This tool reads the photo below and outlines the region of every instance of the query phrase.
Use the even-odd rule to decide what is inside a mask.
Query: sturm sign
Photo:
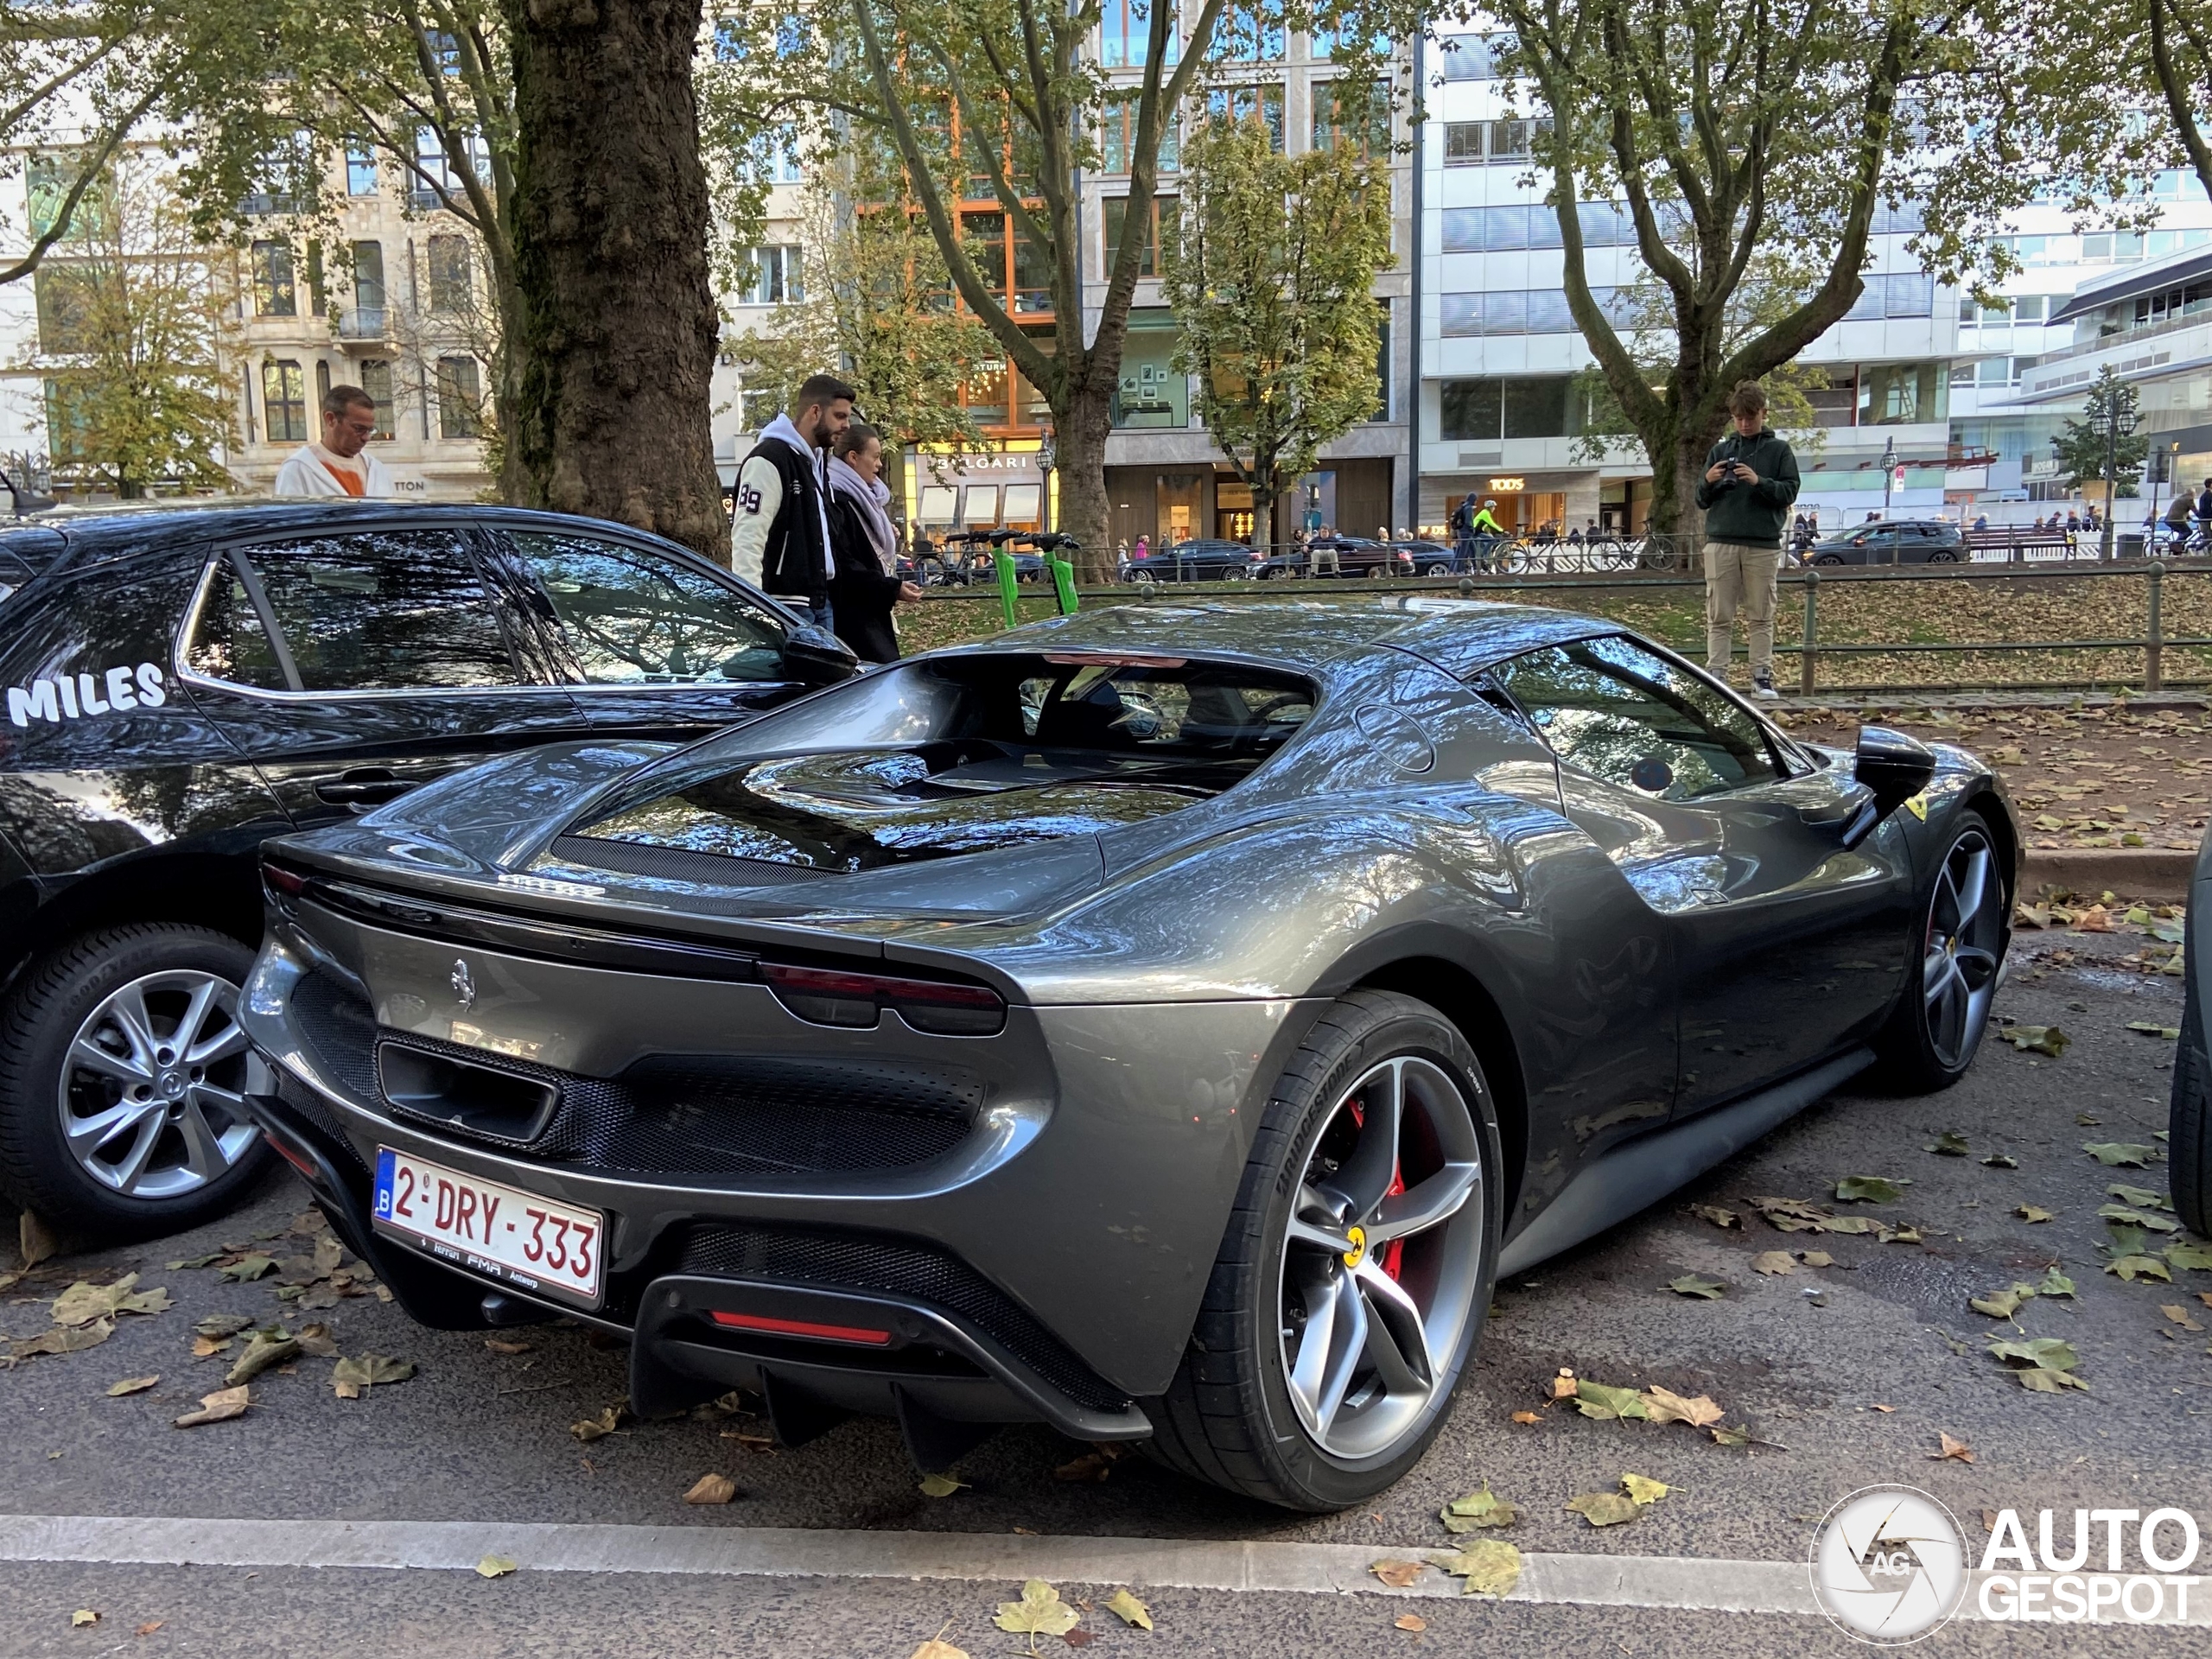
[[[14,726],[26,728],[35,720],[54,723],[143,708],[161,707],[167,702],[161,667],[153,662],[34,679],[26,686],[10,686],[6,692],[9,717]]]

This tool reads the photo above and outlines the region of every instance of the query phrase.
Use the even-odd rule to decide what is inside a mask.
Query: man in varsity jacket
[[[829,374],[816,374],[802,383],[787,414],[779,416],[767,426],[739,470],[733,531],[733,564],[737,575],[810,613],[814,624],[827,632],[833,625],[828,588],[835,569],[826,511],[825,460],[833,440],[850,423],[855,392],[853,387]]]

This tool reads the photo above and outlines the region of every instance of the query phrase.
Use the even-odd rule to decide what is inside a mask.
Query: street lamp
[[[2114,520],[2116,504],[2117,446],[2120,439],[2133,434],[2139,420],[2132,395],[2122,402],[2121,387],[2113,386],[2110,396],[2089,410],[2086,422],[2093,435],[2106,439],[2106,454],[2103,473],[2106,499],[2100,554],[2101,560],[2110,560],[2113,556]]]
[[[1895,475],[1896,453],[1893,434],[1887,439],[1881,462],[1885,482],[1884,519],[1887,520],[1891,512],[1891,493]]]

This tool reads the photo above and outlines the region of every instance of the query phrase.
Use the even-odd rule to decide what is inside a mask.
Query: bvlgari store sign
[[[1039,467],[1039,443],[1034,440],[1013,440],[1003,449],[958,451],[929,445],[909,455],[909,500],[915,504],[916,523],[936,531],[951,529],[1033,528],[1041,524],[1045,477]]]

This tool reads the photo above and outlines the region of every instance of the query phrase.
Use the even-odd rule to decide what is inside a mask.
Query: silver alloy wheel
[[[1988,839],[1980,830],[1968,830],[1954,843],[1937,877],[1929,908],[1922,986],[1929,1042],[1936,1059],[1946,1068],[1957,1069],[1972,1052],[1975,1038],[1986,1024],[1996,987],[2004,925],[2002,884]]]
[[[1351,1461],[1385,1456],[1425,1424],[1471,1319],[1486,1233],[1477,1132],[1469,1103],[1449,1073],[1427,1059],[1402,1055],[1382,1062],[1362,1076],[1337,1102],[1312,1146],[1286,1234],[1281,1263],[1281,1347],[1289,1394],[1306,1431],[1325,1452]]]
[[[204,969],[181,969],[148,974],[117,988],[82,1023],[67,1052],[57,1090],[63,1136],[81,1168],[100,1185],[128,1197],[166,1199],[196,1191],[224,1174],[250,1151],[259,1134],[242,1103],[259,1067],[237,1018],[238,987]]]

